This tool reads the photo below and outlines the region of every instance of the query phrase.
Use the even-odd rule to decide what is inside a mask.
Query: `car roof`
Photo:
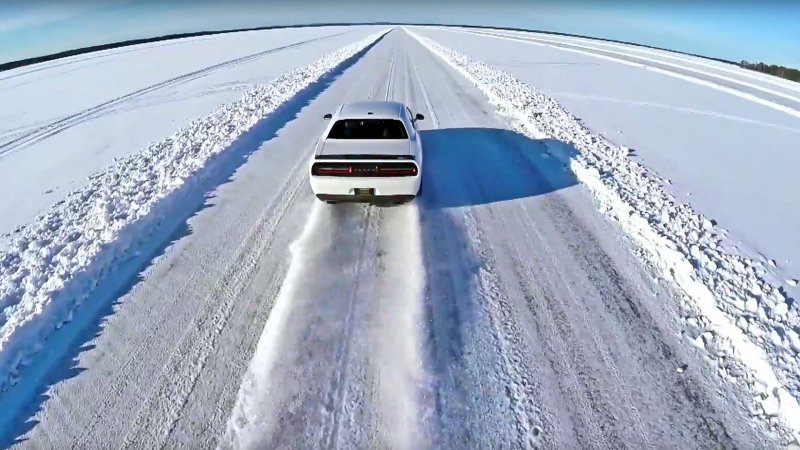
[[[400,119],[402,116],[402,112],[405,105],[399,102],[393,101],[359,101],[345,104],[344,104],[338,114],[339,119],[375,118],[392,119]]]

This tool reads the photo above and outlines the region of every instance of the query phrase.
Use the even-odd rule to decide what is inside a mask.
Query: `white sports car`
[[[411,201],[420,191],[423,154],[416,123],[425,117],[420,114],[413,115],[408,107],[401,103],[390,101],[361,101],[343,105],[334,114],[327,114],[323,117],[330,121],[318,142],[309,169],[312,190],[318,199],[331,203],[346,201],[367,202],[386,200],[393,202]]]

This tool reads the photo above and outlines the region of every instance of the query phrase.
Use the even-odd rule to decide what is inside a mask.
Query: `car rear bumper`
[[[414,199],[415,195],[395,195],[387,196],[365,195],[342,195],[316,194],[317,198],[322,201],[339,203],[342,202],[365,203],[374,203],[378,204],[383,203],[399,203],[408,202]]]
[[[413,198],[419,191],[421,179],[420,175],[415,176],[393,177],[351,177],[317,176],[312,175],[310,179],[312,190],[316,196],[338,197],[334,201],[345,201],[348,197],[359,198],[404,197]],[[356,190],[369,189],[373,190],[372,195],[356,195]],[[369,201],[355,199],[352,201]]]

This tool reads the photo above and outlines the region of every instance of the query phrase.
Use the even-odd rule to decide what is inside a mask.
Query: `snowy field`
[[[800,437],[800,340],[796,299],[797,216],[792,145],[800,134],[798,86],[712,61],[612,43],[498,30],[365,27],[326,27],[233,34],[138,46],[56,61],[0,74],[0,104],[20,104],[25,114],[0,109],[6,128],[0,133],[1,231],[8,233],[0,262],[0,444],[24,448],[491,448],[784,448]],[[345,101],[394,98],[425,115],[420,134],[426,151],[422,195],[410,204],[389,208],[319,203],[308,187],[307,158],[325,123],[321,117]]]
[[[216,106],[237,99],[252,86],[270,81],[285,71],[311,63],[321,55],[374,32],[375,27],[322,27],[248,32],[146,44],[75,56],[0,73],[0,176],[3,191],[16,193],[0,197],[0,236],[26,223],[65,197],[67,193],[86,184],[86,177],[100,171],[120,158],[140,151],[150,144],[162,140],[191,121],[208,115]]]

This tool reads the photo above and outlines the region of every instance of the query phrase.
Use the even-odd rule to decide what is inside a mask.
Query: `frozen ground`
[[[397,28],[371,46],[360,39],[380,29],[354,31],[321,60],[317,56],[196,121],[165,140],[125,157],[11,238],[13,250],[0,254],[1,368],[7,371],[0,400],[0,443],[25,448],[211,448],[653,448],[777,448],[790,442],[793,394],[777,388],[794,364],[796,308],[773,303],[783,294],[764,282],[759,267],[728,257],[725,232],[662,192],[661,177],[633,160],[628,149],[607,143],[551,100],[501,72],[441,47],[440,31],[415,30],[437,40],[421,42]],[[312,197],[306,176],[307,158],[324,123],[322,116],[343,102],[366,98],[397,99],[426,116],[421,133],[426,152],[422,196],[412,203],[394,208],[321,204]],[[735,318],[738,298],[748,310],[756,288],[762,293],[742,328]]]
[[[218,105],[238,98],[251,87],[271,80],[285,71],[310,63],[323,54],[375,31],[376,27],[318,27],[239,33],[146,44],[81,55],[0,73],[0,178],[3,192],[15,194],[0,196],[0,236],[26,223],[74,190],[85,185],[87,176],[101,170],[119,158],[140,151],[149,144],[160,141],[195,119],[206,116]]]
[[[730,231],[730,235],[749,254],[775,260],[783,279],[800,279],[800,194],[800,179],[797,175],[800,159],[800,84],[708,60],[654,50],[581,39],[505,31],[459,31],[425,30],[424,34],[453,49],[502,69],[554,98],[589,126],[614,142],[632,149],[635,158],[670,181],[669,189],[679,200],[689,202],[698,210]]]

